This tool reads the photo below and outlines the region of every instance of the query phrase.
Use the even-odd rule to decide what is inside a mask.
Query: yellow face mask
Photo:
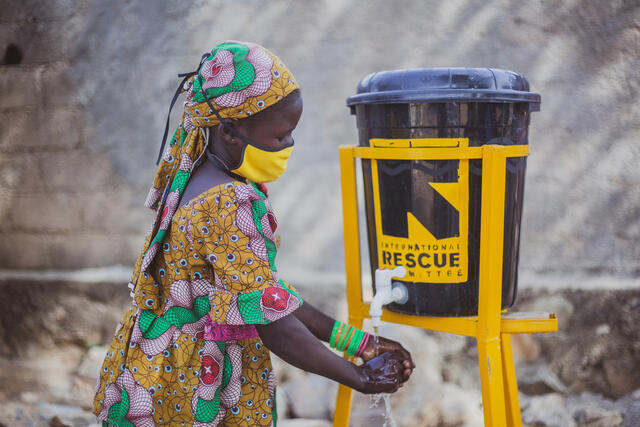
[[[293,149],[293,144],[276,151],[267,151],[245,141],[245,145],[242,153],[242,157],[238,166],[230,171],[257,183],[262,183],[274,181],[282,175],[286,169],[287,161]]]

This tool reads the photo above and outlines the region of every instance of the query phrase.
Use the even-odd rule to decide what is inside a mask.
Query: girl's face
[[[252,142],[257,145],[268,150],[276,150],[291,145],[293,142],[292,132],[296,127],[301,116],[303,108],[302,99],[298,91],[289,95],[286,99],[282,101],[282,105],[275,105],[261,113],[253,119],[239,121],[237,129],[240,133]]]
[[[254,117],[234,122],[236,131],[254,144],[269,151],[277,150],[288,146],[293,143],[292,133],[297,125],[302,113],[303,105],[301,95],[297,90],[281,101],[281,105],[277,104],[265,110]],[[221,129],[224,144],[213,144],[215,153],[223,156],[230,166],[235,166],[240,162],[243,148],[245,144],[240,138],[234,137],[227,129]]]

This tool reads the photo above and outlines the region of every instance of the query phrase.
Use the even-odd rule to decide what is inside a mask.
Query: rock
[[[523,311],[542,311],[556,314],[558,321],[558,330],[564,330],[568,326],[575,309],[571,301],[559,294],[552,294],[539,297],[525,304],[520,310]]]
[[[522,421],[525,426],[538,427],[576,427],[576,424],[570,413],[566,410],[564,399],[560,394],[553,393],[540,396],[535,396],[529,397],[521,394],[520,401],[522,412]]]
[[[97,378],[99,371],[101,367],[106,354],[108,350],[108,346],[94,346],[89,349],[85,355],[83,359],[76,372],[76,374],[82,376],[90,378]]]
[[[441,425],[448,426],[482,426],[483,414],[481,393],[476,390],[465,390],[454,384],[445,383],[442,389],[443,393],[441,398],[437,404],[440,409],[440,419]]]
[[[529,363],[536,361],[539,357],[541,352],[541,347],[539,341],[531,334],[513,334],[511,339],[512,343],[512,349],[514,357],[517,361],[523,361]]]
[[[550,292],[525,289],[520,295],[517,310],[543,309],[548,306],[558,313],[560,319],[565,315],[560,313],[571,313],[568,325],[560,327],[558,333],[548,334],[536,334],[535,338],[540,345],[540,362],[548,365],[550,369],[565,385],[568,393],[574,394],[586,391],[602,394],[610,398],[619,398],[632,392],[640,387],[640,372],[637,368],[637,362],[640,357],[640,330],[635,326],[640,320],[640,293],[639,289],[629,290],[567,290]]]
[[[36,403],[38,402],[38,398],[37,395],[31,392],[22,392],[24,393],[20,393],[19,399],[23,402],[31,404]]]
[[[458,335],[431,331],[427,331],[427,335],[433,338],[437,343],[439,351],[443,358],[447,358],[449,356],[460,354],[464,349],[470,339],[470,338]]]
[[[576,396],[568,396],[565,402],[568,412],[573,414],[573,417],[580,427],[623,427],[623,416],[621,412],[614,402],[598,394],[586,392]]]
[[[276,407],[277,411],[278,419],[279,420],[285,419],[289,417],[290,409],[290,403],[287,397],[287,394],[283,392],[282,387],[276,387]]]
[[[54,416],[49,422],[49,427],[70,427],[70,426],[64,423],[56,416]]]
[[[624,427],[635,427],[640,426],[640,389],[633,393],[620,399],[616,403],[616,407],[620,410],[623,415],[624,421]]]
[[[54,422],[50,421],[51,426],[57,426],[82,427],[96,424],[96,418],[94,414],[78,407],[41,402],[38,406],[38,410],[41,418],[52,420],[58,420]]]
[[[620,411],[612,410],[607,410],[600,408],[583,408],[574,413],[574,418],[578,423],[579,426],[590,427],[623,427],[623,417]]]
[[[537,364],[532,366],[519,366],[517,372],[518,387],[521,392],[530,395],[540,395],[552,392],[565,393],[566,387],[553,371],[552,372],[546,364]]]
[[[43,401],[33,402],[28,402],[13,400],[0,401],[0,425],[4,425],[9,427],[20,426],[49,427],[81,427],[92,426],[96,424],[96,417],[82,408],[64,405],[51,404]]]
[[[0,400],[0,424],[10,427],[15,426],[42,426],[46,425],[38,416],[37,405],[33,403],[27,403],[18,401],[4,400]]]
[[[329,379],[313,374],[306,374],[284,383],[280,387],[286,396],[289,403],[289,407],[292,417],[297,418],[324,419],[331,419],[337,390],[337,384]]]
[[[452,382],[464,389],[475,390],[480,390],[480,380],[478,368],[477,347],[477,343],[475,339],[467,337],[451,334],[435,332],[429,332],[428,335],[434,338],[441,356],[441,367],[440,369],[443,382]]]
[[[279,385],[285,382],[306,375],[305,371],[295,367],[285,362],[274,354],[271,352],[271,360],[273,369],[276,374],[276,377]]]
[[[288,419],[278,420],[278,426],[281,427],[331,427],[332,423],[326,420],[310,419],[295,418],[293,419]]]
[[[634,357],[627,351],[623,351],[614,359],[607,359],[603,360],[604,373],[607,381],[611,389],[611,393],[615,396],[622,396],[630,393],[634,391],[638,385],[638,378],[627,374],[630,372],[637,371],[638,367],[638,360],[634,360]]]

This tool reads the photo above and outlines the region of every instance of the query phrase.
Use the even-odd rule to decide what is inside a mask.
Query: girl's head
[[[257,182],[267,182],[277,179],[284,171],[288,157],[292,149],[294,142],[292,134],[297,125],[301,115],[303,106],[299,90],[295,90],[281,101],[250,117],[235,121],[226,121],[213,128],[210,134],[208,148],[209,152],[225,166],[228,170]]]
[[[256,149],[263,149],[272,153],[282,142],[291,140],[290,133],[297,123],[302,107],[298,86],[292,74],[279,58],[261,46],[244,42],[228,41],[217,46],[203,56],[196,70],[186,74],[178,92],[187,92],[183,117],[165,151],[152,188],[145,204],[150,207],[157,207],[164,193],[177,190],[181,193],[193,168],[205,153],[208,144],[212,143],[211,152],[222,157],[229,168],[242,175],[243,169],[236,169],[245,157],[254,157]],[[210,138],[205,138],[205,129],[210,129]],[[279,155],[284,155],[289,149],[285,148]],[[275,155],[266,155],[274,159]]]

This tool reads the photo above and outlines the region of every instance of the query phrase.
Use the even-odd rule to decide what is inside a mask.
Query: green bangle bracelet
[[[345,344],[347,355],[349,355],[350,349],[352,348],[354,341],[355,343],[358,339],[358,337],[360,330],[354,327],[354,329],[353,333],[348,342],[348,345]]]
[[[347,340],[347,338],[350,334],[354,327],[350,325],[348,325],[347,329],[342,337],[340,337],[340,341],[337,347],[339,351],[344,351],[345,344]]]
[[[341,322],[337,320],[334,323],[333,329],[330,338],[329,343],[331,348],[336,348],[336,344],[334,343],[336,336],[337,331]]]
[[[346,351],[348,356],[354,356],[357,351],[357,350],[361,343],[364,335],[364,331],[357,329],[356,334],[352,339]]]

